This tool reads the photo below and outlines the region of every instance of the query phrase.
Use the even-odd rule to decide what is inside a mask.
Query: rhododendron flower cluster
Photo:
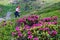
[[[52,36],[55,36],[57,33],[58,32],[54,30],[52,31],[48,31],[48,34]]]
[[[17,20],[17,23],[19,23],[20,24],[20,26],[16,26],[15,31],[12,32],[12,37],[13,35],[19,36],[19,39],[21,37],[23,38],[23,37],[26,37],[28,40],[40,40],[44,38],[46,39],[49,38],[48,36],[50,36],[50,37],[55,37],[58,34],[57,29],[56,29],[57,27],[56,27],[58,23],[57,23],[57,19],[58,19],[57,16],[53,16],[53,17],[42,18],[41,20],[40,17],[38,15],[31,15],[27,17],[24,17]],[[24,24],[22,28],[22,23]],[[41,37],[40,39],[39,37]],[[17,24],[18,25],[18,24]],[[48,35],[47,34],[48,34]],[[46,38],[47,37],[47,38]]]

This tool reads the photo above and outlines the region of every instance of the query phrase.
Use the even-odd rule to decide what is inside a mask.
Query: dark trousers
[[[14,14],[16,19],[17,16],[18,17],[20,17],[19,12],[16,11]]]

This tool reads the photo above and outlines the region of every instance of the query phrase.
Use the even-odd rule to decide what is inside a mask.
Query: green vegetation
[[[60,36],[59,37],[60,33],[59,31],[60,29],[60,0],[53,0],[54,4],[51,5],[47,7],[40,9],[42,8],[36,9],[38,10],[25,11],[24,10],[24,5],[26,4],[20,5],[22,4],[17,4],[21,6],[21,15],[20,19],[21,17],[25,16],[29,16],[31,14],[36,14],[40,16],[40,18],[52,17],[53,16],[58,16],[58,21],[57,19],[58,25],[56,25],[56,27],[54,25],[55,29],[57,26],[58,27],[57,31],[58,31],[57,37],[59,38],[58,40],[60,40],[60,38],[59,39]],[[11,35],[13,31],[16,31],[15,28],[17,25],[17,21],[19,18],[15,18],[17,19],[12,19],[5,22],[1,22],[0,25],[0,40],[12,40],[13,39],[12,35]],[[9,5],[8,0],[3,0],[5,1],[0,1],[0,8],[2,8],[2,12],[0,12],[0,17],[5,17],[7,12],[10,11],[12,12],[11,17],[14,18],[14,15],[15,9],[17,5],[16,4],[12,5],[14,4],[10,4]],[[33,12],[36,11],[35,13],[30,13]],[[53,38],[50,39],[53,40]],[[48,0],[47,2],[49,2]],[[56,39],[57,39],[57,38],[56,37]]]
[[[14,16],[15,8],[16,8],[17,4],[9,4],[9,1],[8,0],[5,0],[4,1],[2,0],[2,1],[0,1],[0,8],[2,8],[2,12],[0,12],[0,17],[6,16],[6,14],[8,11],[11,11],[12,12],[12,15],[11,15],[13,17]],[[59,2],[60,2],[60,0],[55,1],[55,0],[52,1],[50,2],[53,2],[51,3],[52,5],[48,7],[46,7],[46,8],[42,9],[42,11],[39,11],[40,12],[42,13],[42,12],[47,12],[48,9],[48,12],[54,10],[60,9],[60,7],[59,7],[60,4]],[[24,6],[26,4],[22,3],[22,4],[18,4],[19,5],[21,6],[21,15],[25,15],[25,14],[28,14],[29,12],[26,12],[24,11]],[[35,11],[35,9],[30,11],[30,12],[32,11],[32,12]],[[56,3],[56,4],[52,4],[52,3]],[[47,0],[48,3],[49,1]],[[51,10],[51,9],[53,9]],[[46,1],[46,0],[45,0]],[[24,12],[23,11],[24,11]],[[38,12],[38,11],[37,12]],[[39,13],[38,13],[39,14]]]

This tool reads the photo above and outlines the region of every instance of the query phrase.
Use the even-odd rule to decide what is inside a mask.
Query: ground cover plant
[[[58,17],[56,16],[49,17],[40,19],[41,18],[37,15],[29,15],[31,16],[21,18],[17,20],[17,25],[15,29],[12,33],[12,36],[18,40],[59,40],[60,39],[59,36],[59,28],[57,20],[58,20]]]

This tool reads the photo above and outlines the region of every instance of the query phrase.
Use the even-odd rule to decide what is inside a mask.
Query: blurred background
[[[14,17],[14,12],[15,12],[16,6],[18,6],[19,5],[20,6],[20,10],[21,10],[21,15],[26,15],[26,14],[30,14],[32,12],[34,13],[34,11],[40,12],[40,13],[36,13],[36,14],[39,14],[47,11],[46,10],[52,11],[52,10],[60,9],[60,0],[0,0],[0,17],[5,17],[8,11],[9,12],[9,11],[12,12],[12,14],[11,17]],[[51,9],[53,9],[51,10]]]

